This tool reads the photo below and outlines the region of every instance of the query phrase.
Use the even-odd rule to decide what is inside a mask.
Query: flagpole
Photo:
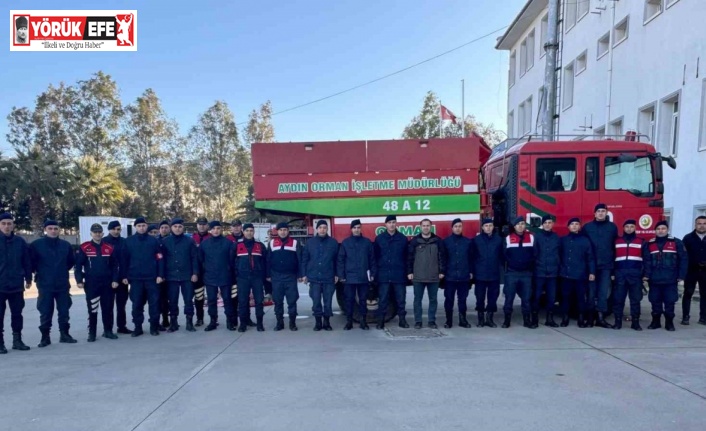
[[[443,138],[443,127],[442,129],[443,121],[443,117],[442,112],[443,106],[441,100],[439,100],[439,137],[442,138]]]
[[[466,138],[465,131],[465,79],[461,79],[462,87],[462,119],[461,123],[462,129],[462,137]]]

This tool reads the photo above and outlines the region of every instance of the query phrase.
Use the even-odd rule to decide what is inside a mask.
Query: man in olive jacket
[[[428,327],[433,329],[437,328],[436,322],[437,297],[440,280],[444,278],[446,267],[444,247],[440,238],[431,232],[432,222],[428,219],[422,219],[421,224],[421,233],[409,241],[407,267],[408,279],[413,282],[414,290],[414,305],[415,329],[422,329],[422,299],[426,288],[429,296]]]

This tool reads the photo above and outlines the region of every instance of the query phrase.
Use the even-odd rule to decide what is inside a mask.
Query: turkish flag
[[[450,120],[453,124],[457,124],[457,118],[449,109],[442,105],[440,105],[441,119],[444,120]]]

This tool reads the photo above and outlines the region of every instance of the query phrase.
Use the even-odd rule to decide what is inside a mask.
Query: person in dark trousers
[[[532,326],[538,327],[539,319],[540,300],[542,292],[546,292],[547,305],[545,326],[554,327],[558,327],[558,324],[554,321],[553,314],[556,299],[557,279],[559,271],[559,246],[560,238],[553,230],[554,224],[554,220],[551,215],[546,214],[542,218],[542,229],[535,236],[535,259],[534,282],[532,297]]]
[[[597,266],[596,273],[596,280],[589,283],[589,296],[587,305],[588,321],[589,328],[594,325],[605,328],[613,327],[604,319],[610,310],[608,305],[611,292],[611,280],[614,263],[615,241],[618,236],[618,230],[616,225],[608,219],[607,205],[600,203],[594,207],[594,220],[583,226],[582,232],[591,242]],[[597,309],[597,315],[593,311]]]
[[[169,302],[169,293],[168,284],[166,279],[159,285],[160,295],[160,312],[162,319],[159,329],[161,331],[166,331],[170,327],[169,316],[170,309]],[[160,222],[158,239],[160,240],[160,245],[171,234],[170,221],[165,219]]]
[[[289,236],[289,226],[285,221],[277,224],[277,236],[269,241],[269,250],[267,262],[267,279],[272,283],[276,321],[275,332],[284,329],[284,300],[287,300],[289,323],[289,329],[293,331],[299,330],[296,325],[297,307],[297,302],[299,295],[297,282],[303,280],[302,249],[300,242]]]
[[[676,331],[673,322],[675,314],[675,304],[678,299],[678,283],[685,279],[688,267],[688,261],[687,252],[682,241],[669,235],[668,231],[669,227],[666,221],[659,221],[655,229],[656,237],[649,240],[643,247],[644,276],[643,280],[649,282],[649,291],[648,298],[652,306],[652,321],[647,329],[656,329],[661,328],[661,315],[665,315],[665,330],[670,331]]]
[[[614,276],[616,289],[613,296],[614,300],[614,310],[615,320],[613,328],[618,330],[622,328],[622,321],[626,298],[629,297],[630,301],[631,328],[638,331],[642,330],[639,321],[641,308],[640,303],[643,296],[642,287],[643,263],[642,250],[645,240],[636,236],[636,221],[628,218],[623,225],[624,234],[616,239],[615,248],[615,255]]]
[[[586,303],[587,297],[587,282],[595,280],[596,265],[592,245],[586,237],[580,234],[581,224],[579,218],[571,218],[568,222],[569,234],[561,238],[559,247],[560,261],[559,275],[561,279],[562,299],[561,304],[562,318],[561,327],[566,327],[570,324],[569,311],[570,300],[575,297],[578,302],[579,313],[577,327],[586,328],[586,314],[588,307]]]
[[[336,268],[339,245],[337,241],[328,235],[328,223],[324,220],[319,220],[316,225],[317,234],[308,240],[303,252],[304,281],[309,283],[309,294],[313,302],[312,311],[315,318],[314,331],[326,330],[331,332],[330,318],[333,314],[332,307],[332,301],[338,279]]]
[[[454,302],[457,295],[458,297],[459,327],[470,328],[471,326],[467,319],[467,299],[470,289],[470,284],[473,277],[472,270],[473,261],[472,252],[472,241],[463,235],[463,221],[459,218],[452,220],[452,234],[443,241],[444,248],[446,252],[446,268],[444,294],[445,297],[444,306],[446,317],[445,328],[452,328]]]
[[[347,322],[343,330],[351,330],[353,326],[353,317],[356,304],[356,294],[358,299],[360,329],[368,330],[367,317],[367,300],[370,283],[375,279],[377,270],[374,249],[372,241],[362,235],[362,225],[360,219],[355,219],[350,223],[351,236],[343,240],[339,248],[337,268],[339,280],[344,283],[345,305],[347,316]]]
[[[75,259],[74,252],[69,242],[59,238],[59,227],[57,222],[53,220],[47,220],[44,224],[45,236],[34,241],[30,246],[30,252],[39,294],[37,301],[37,308],[40,313],[40,331],[42,335],[39,347],[45,347],[51,344],[50,333],[55,305],[57,309],[61,343],[76,343],[75,339],[69,334],[69,310],[72,304],[69,280],[69,271],[74,267]]]
[[[171,222],[171,234],[162,240],[162,251],[164,256],[165,270],[165,278],[168,285],[170,325],[167,332],[176,332],[179,328],[178,322],[179,308],[179,297],[180,291],[184,304],[184,313],[186,317],[186,331],[195,332],[193,319],[194,313],[193,299],[194,295],[193,285],[197,282],[200,269],[198,257],[198,250],[193,239],[184,235],[184,223],[182,218],[173,218]]]
[[[196,318],[195,328],[204,325],[204,320],[205,290],[205,286],[202,279],[200,278],[194,285],[194,299]],[[208,232],[209,228],[208,220],[204,217],[199,217],[197,220],[197,230],[192,237],[197,247],[210,236]]]
[[[137,337],[144,334],[142,327],[144,320],[144,305],[148,303],[150,334],[154,336],[159,335],[159,290],[158,285],[163,281],[164,271],[164,262],[160,244],[157,238],[147,234],[148,225],[144,217],[137,217],[134,222],[137,233],[127,239],[125,247],[120,254],[123,282],[130,284],[130,299],[132,303],[132,315],[135,326],[132,336]]]
[[[234,244],[245,239],[242,230],[242,221],[238,219],[234,219],[231,223],[231,234],[225,237]],[[233,285],[231,293],[231,302],[233,303],[234,311],[237,318],[239,305],[237,285]],[[256,326],[252,320],[249,312],[246,317],[247,324],[250,328]],[[265,280],[265,293],[271,293],[271,284]]]
[[[127,319],[126,308],[129,297],[129,288],[127,283],[123,283],[125,278],[123,269],[120,264],[121,260],[121,252],[125,247],[126,239],[121,236],[122,227],[119,221],[115,220],[108,223],[108,234],[102,239],[107,243],[113,246],[114,249],[113,254],[119,266],[120,279],[118,287],[115,290],[115,299],[117,334],[132,334],[132,330],[127,328]]]
[[[682,325],[689,325],[690,314],[692,298],[698,283],[700,292],[699,311],[699,318],[698,323],[702,325],[706,325],[706,216],[700,216],[696,218],[694,231],[686,235],[683,239],[683,243],[686,249],[688,256],[688,268],[684,284],[684,290],[682,300]]]
[[[264,244],[254,239],[254,226],[250,223],[245,223],[243,227],[244,239],[236,244],[235,254],[233,267],[236,283],[238,287],[240,325],[237,332],[246,332],[249,319],[249,299],[252,292],[255,303],[257,325],[256,326],[258,332],[266,331],[263,324],[264,311],[263,307],[264,291],[264,284],[267,268],[268,250]]]
[[[237,318],[230,299],[233,284],[233,276],[232,263],[234,255],[235,245],[222,235],[222,226],[219,221],[214,220],[209,223],[210,231],[210,237],[203,241],[198,249],[200,265],[202,269],[201,277],[206,287],[208,302],[208,312],[210,320],[204,331],[211,331],[218,328],[218,297],[219,291],[223,300],[227,324],[227,329],[233,331],[237,329]]]
[[[114,320],[113,312],[115,297],[115,290],[118,286],[119,280],[119,266],[114,247],[110,244],[103,240],[103,227],[97,223],[91,226],[90,230],[92,240],[81,244],[76,256],[74,275],[77,286],[85,291],[85,297],[88,309],[89,331],[87,342],[96,342],[98,309],[100,308],[103,326],[103,337],[109,339],[115,339],[119,338],[112,332]]]
[[[23,351],[31,349],[22,342],[23,318],[22,311],[25,305],[24,296],[24,290],[32,287],[32,265],[29,248],[24,239],[14,234],[14,220],[10,213],[1,213],[0,218],[0,354],[6,354],[7,350],[4,343],[4,320],[6,307],[10,308],[13,339],[12,349]]]
[[[385,220],[386,230],[377,235],[374,242],[375,258],[377,266],[379,297],[377,324],[378,331],[384,329],[386,313],[390,296],[393,296],[396,303],[399,320],[399,327],[404,328],[409,328],[406,318],[406,284],[407,246],[408,242],[406,236],[399,232],[396,227],[396,216],[390,214]]]
[[[534,235],[526,230],[526,224],[522,217],[516,217],[513,221],[513,231],[505,239],[503,246],[504,258],[506,266],[504,290],[505,300],[503,309],[505,318],[502,327],[510,328],[514,300],[516,294],[520,297],[523,317],[523,326],[532,329],[538,328],[533,325],[530,317],[531,307],[530,303],[532,278],[535,260],[534,253]]]
[[[481,225],[481,231],[472,241],[471,247],[473,259],[472,271],[475,281],[476,310],[478,314],[478,327],[498,327],[494,321],[494,314],[497,310],[497,301],[499,296],[501,268],[504,264],[503,240],[494,230],[494,222],[492,218],[483,218]]]
[[[421,232],[409,241],[407,265],[408,280],[413,282],[414,290],[414,305],[415,329],[422,329],[422,302],[425,288],[429,297],[428,320],[428,328],[436,329],[437,298],[440,281],[444,278],[446,270],[445,253],[442,240],[431,231],[432,225],[430,219],[423,219],[420,224]]]

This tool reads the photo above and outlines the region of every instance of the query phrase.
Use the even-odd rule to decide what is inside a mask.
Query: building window
[[[576,159],[572,158],[549,158],[547,159],[538,159],[536,167],[536,190],[542,192],[563,192],[576,190]]]
[[[568,65],[564,68],[562,106],[564,110],[568,109],[573,105],[574,89],[574,64],[573,62]]]
[[[619,119],[612,121],[609,125],[609,135],[612,135],[613,137],[622,136],[623,134],[623,119],[621,116]]]
[[[519,104],[518,109],[518,121],[517,125],[518,129],[518,137],[524,135],[525,115],[525,104],[524,102]]]
[[[594,129],[594,136],[599,137],[604,137],[605,135],[605,126],[599,126]]]
[[[613,38],[614,42],[613,43],[613,47],[615,47],[621,43],[628,38],[629,26],[629,16],[624,17],[619,23],[615,25],[614,29]]]
[[[527,67],[527,41],[526,39],[522,41],[520,48],[520,58],[519,63],[520,77],[521,77],[526,73]]]
[[[576,60],[576,68],[575,75],[578,75],[586,69],[587,65],[587,51],[585,51],[579,55]]]
[[[669,230],[671,233],[671,229],[673,217],[673,208],[664,208],[663,213],[664,217],[668,224]]]
[[[533,67],[534,63],[535,36],[535,32],[536,31],[532,30],[527,37],[526,41],[527,57],[526,61],[527,65],[527,72]]]
[[[599,59],[606,55],[609,49],[610,43],[610,34],[606,33],[598,40],[597,49],[597,59]]]
[[[672,156],[677,156],[679,133],[679,121],[680,95],[677,93],[666,98],[661,102],[659,135],[660,147],[661,152],[665,153]]]
[[[701,112],[699,142],[698,150],[706,150],[706,78],[702,83],[702,89]]]
[[[579,22],[584,16],[588,14],[590,7],[590,0],[577,0],[577,13]]]
[[[548,14],[545,14],[541,21],[540,28],[540,58],[542,58],[546,53],[544,46],[547,42],[548,36]]]
[[[508,114],[507,125],[507,134],[508,138],[514,137],[514,111],[512,111]]]
[[[509,87],[511,87],[515,84],[516,68],[516,51],[512,51],[509,62],[509,76],[508,83]]]
[[[706,205],[702,204],[700,205],[695,205],[694,207],[692,220],[695,220],[697,217],[702,216],[706,216]]]
[[[656,102],[651,104],[640,109],[638,117],[638,134],[647,135],[650,141],[654,145],[656,138]]]
[[[564,15],[565,29],[566,27],[565,34],[574,27],[577,21],[577,0],[564,0]]]
[[[532,97],[530,96],[524,104],[525,108],[524,117],[524,125],[523,130],[524,134],[532,134],[533,115],[532,117],[533,112],[532,105]]]
[[[680,0],[667,0],[667,3],[666,8],[670,8],[673,5],[679,1]]]
[[[599,188],[599,157],[590,157],[586,159],[585,180],[585,190],[590,191],[597,191]]]
[[[663,9],[663,0],[645,0],[644,17],[644,23],[647,23],[661,13]]]

